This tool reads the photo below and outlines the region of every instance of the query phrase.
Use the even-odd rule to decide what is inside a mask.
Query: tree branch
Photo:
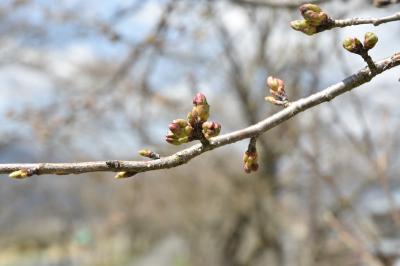
[[[307,3],[317,4],[325,2],[327,2],[330,0],[300,0],[296,1],[278,0],[231,0],[233,3],[255,7],[279,8],[293,9],[297,9],[300,5]]]
[[[396,4],[400,3],[400,0],[373,0],[373,5],[375,5],[377,7],[382,7],[392,4]]]
[[[384,23],[396,21],[400,20],[400,12],[399,12],[392,15],[380,18],[357,18],[338,20],[334,20],[332,25],[331,28],[340,27],[344,27],[357,25],[366,24],[371,24],[375,26],[377,26]]]
[[[233,143],[262,134],[275,127],[299,113],[322,103],[327,102],[340,95],[370,81],[375,76],[387,70],[400,65],[400,53],[397,53],[392,56],[375,63],[376,67],[376,71],[372,72],[366,67],[356,73],[333,85],[319,92],[293,102],[286,108],[263,120],[249,127],[210,139],[209,144],[197,144],[176,153],[172,155],[155,160],[145,161],[101,161],[89,162],[67,163],[47,163],[25,164],[0,164],[0,174],[5,174],[17,171],[21,171],[24,177],[33,175],[52,174],[62,175],[67,174],[78,174],[101,171],[110,172],[115,172],[124,171],[136,173],[162,169],[172,168],[186,163],[205,152]]]

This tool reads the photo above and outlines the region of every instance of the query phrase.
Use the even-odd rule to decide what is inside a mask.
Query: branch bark
[[[400,20],[400,12],[399,12],[392,15],[380,18],[357,18],[338,20],[334,20],[334,22],[331,28],[352,26],[364,24],[371,24],[375,26],[377,26],[381,24]]]
[[[0,164],[0,174],[6,174],[22,170],[27,176],[47,174],[65,175],[70,174],[78,174],[103,171],[108,172],[118,172],[123,171],[140,173],[155,170],[172,168],[187,163],[192,159],[206,152],[217,148],[262,134],[288,120],[299,113],[311,108],[324,102],[328,102],[336,97],[361,85],[368,82],[377,75],[385,71],[400,65],[400,53],[397,53],[392,56],[375,63],[377,71],[371,72],[367,66],[356,73],[333,85],[321,91],[291,103],[288,107],[257,123],[246,128],[210,139],[209,145],[199,143],[172,155],[155,160],[143,161],[120,161],[116,160],[110,161],[81,162],[69,163],[42,163],[20,164]]]
[[[392,4],[396,4],[400,3],[400,0],[373,0],[373,5],[375,5],[377,7],[382,7]]]
[[[250,6],[256,7],[277,8],[296,9],[303,4],[308,3],[317,4],[325,2],[327,2],[330,0],[300,0],[296,1],[278,0],[231,0],[233,3]]]

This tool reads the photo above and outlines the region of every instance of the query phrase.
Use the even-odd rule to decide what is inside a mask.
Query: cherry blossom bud
[[[122,171],[124,172],[119,172],[113,177],[116,179],[122,179],[127,178],[133,176],[137,174],[137,172],[132,172]]]
[[[277,92],[284,90],[284,81],[280,79],[276,78],[272,76],[269,76],[267,79],[267,85],[272,91]]]
[[[253,171],[257,171],[259,167],[257,160],[257,158],[258,156],[256,151],[246,151],[244,154],[243,158],[244,166],[243,165],[244,170],[246,173],[250,173]]]
[[[166,141],[169,143],[176,145],[180,145],[180,144],[188,142],[192,136],[193,130],[192,126],[189,123],[189,122],[183,119],[177,119],[172,121],[172,122],[169,126],[169,131],[166,136]]]
[[[306,34],[307,35],[312,35],[316,33],[317,33],[317,27],[313,25],[311,25],[308,21],[304,20],[295,20],[290,23],[290,25],[294,30],[302,32]]]
[[[208,139],[212,137],[218,136],[221,130],[221,126],[219,123],[212,121],[207,121],[202,124],[202,132],[205,138]]]
[[[318,5],[307,3],[308,4],[304,4],[299,7],[299,9],[302,15],[304,15],[304,13],[310,11],[318,13],[323,11],[322,10]]]
[[[200,93],[197,93],[193,99],[193,105],[206,105],[208,104],[206,99],[205,95],[199,92]]]
[[[366,50],[370,50],[371,49],[375,46],[378,41],[378,39],[377,35],[371,32],[367,32],[365,35],[364,40],[364,47]]]
[[[28,171],[24,169],[20,169],[22,170],[18,170],[13,172],[9,174],[9,177],[17,179],[24,179],[28,177],[29,177]]]
[[[310,25],[315,26],[319,26],[322,24],[326,23],[326,22],[328,19],[328,17],[326,13],[322,12],[317,13],[312,11],[306,11],[303,15],[303,16],[308,23]]]
[[[323,12],[319,6],[312,4],[305,4],[299,7],[299,9],[302,15],[309,25],[315,26],[319,26],[328,22],[328,15],[324,12]]]
[[[146,149],[143,149],[138,152],[141,156],[153,159],[160,159],[160,155],[150,150]]]
[[[361,54],[364,50],[363,44],[356,38],[346,38],[343,42],[343,48],[352,53],[359,54]]]
[[[285,90],[285,85],[283,80],[270,76],[267,79],[267,84],[266,84],[269,89],[269,90],[272,95],[272,97],[270,96],[265,98],[265,100],[272,102],[273,104],[280,105],[285,105],[287,102],[287,96]]]

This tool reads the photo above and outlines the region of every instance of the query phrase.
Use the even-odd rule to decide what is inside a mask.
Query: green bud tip
[[[113,177],[116,179],[122,179],[127,178],[133,176],[137,174],[137,172],[130,172],[122,171],[124,172],[119,172]]]
[[[290,23],[290,25],[294,30],[302,32],[307,35],[312,35],[316,33],[317,33],[317,27],[310,24],[308,21],[304,20],[295,20]]]
[[[19,170],[15,171],[9,174],[9,177],[17,179],[24,179],[28,177],[29,177],[28,172],[25,170]]]
[[[319,6],[314,4],[307,3],[302,5],[299,8],[299,10],[302,14],[308,11],[309,11],[318,12],[316,13],[322,12],[322,10]]]
[[[346,38],[343,42],[343,48],[352,53],[361,54],[364,48],[362,43],[356,38]]]
[[[151,157],[152,151],[151,151],[147,149],[141,149],[143,150],[139,150],[139,152],[138,152],[140,156],[147,157]]]
[[[304,19],[308,22],[309,25],[315,26],[319,26],[324,23],[328,20],[328,17],[326,13],[322,12],[317,13],[310,10],[308,11],[306,11],[303,15]]]
[[[365,35],[364,40],[364,48],[368,50],[372,49],[376,44],[378,42],[378,38],[377,35],[371,32],[367,32]]]

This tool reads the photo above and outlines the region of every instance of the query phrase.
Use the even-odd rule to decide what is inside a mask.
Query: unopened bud
[[[202,124],[202,132],[205,138],[208,139],[212,137],[218,136],[221,130],[221,126],[219,123],[212,121],[207,121]]]
[[[165,139],[168,143],[175,145],[179,145],[181,144],[177,138],[169,136],[168,134]]]
[[[309,24],[313,26],[319,26],[322,24],[326,23],[326,22],[328,19],[328,17],[326,13],[322,12],[317,13],[312,11],[306,11],[303,15],[303,16],[308,23]]]
[[[179,136],[185,136],[189,134],[190,134],[193,129],[192,128],[186,120],[182,119],[175,119],[177,120],[173,120],[173,121],[169,126],[170,131],[176,135]]]
[[[144,157],[149,157],[150,159],[150,157],[153,152],[147,149],[141,149],[143,150],[139,150],[138,154]]]
[[[141,156],[153,159],[160,159],[161,156],[158,154],[150,150],[146,149],[143,149],[138,152]]]
[[[287,96],[285,90],[285,85],[283,80],[270,76],[267,79],[267,80],[266,84],[269,89],[269,90],[272,95],[272,97],[270,96],[265,98],[265,100],[272,102],[273,104],[280,105],[285,105],[286,102],[287,104]]]
[[[314,4],[307,3],[302,5],[299,8],[300,11],[303,16],[304,14],[304,13],[308,11],[317,12],[317,13],[322,12],[322,10],[319,6]]]
[[[137,174],[137,172],[130,172],[124,171],[122,172],[118,172],[115,176],[114,178],[116,179],[120,179],[127,178],[133,176]]]
[[[190,124],[193,125],[198,122],[206,122],[209,117],[209,105],[207,104],[201,104],[194,106],[191,112],[188,114],[187,119]]]
[[[9,174],[9,177],[17,179],[24,179],[28,177],[29,177],[28,171],[24,169],[20,169],[22,170],[18,170],[13,172]]]
[[[317,33],[317,27],[310,24],[308,21],[304,20],[295,20],[290,23],[291,27],[295,30],[300,31],[308,35],[312,35],[316,33]]]
[[[324,12],[323,12],[319,6],[312,4],[305,4],[299,7],[299,9],[302,15],[309,25],[315,26],[319,26],[328,22],[328,15]]]
[[[243,167],[245,172],[248,173],[252,172],[253,171],[257,171],[259,167],[257,160],[257,153],[255,150],[254,152],[246,151],[243,157],[244,166]]]
[[[364,40],[364,47],[366,50],[370,50],[371,49],[375,46],[378,41],[378,39],[377,35],[371,32],[367,32],[365,35]]]
[[[346,38],[343,42],[343,48],[352,53],[359,54],[361,54],[364,50],[363,44],[356,38]]]
[[[193,131],[193,127],[189,124],[189,122],[183,119],[175,119],[169,126],[169,130],[170,130],[166,136],[166,141],[171,144],[178,145],[188,142],[192,136]]]
[[[272,76],[269,76],[267,79],[267,85],[270,89],[271,90],[277,92],[284,90],[284,81],[280,79],[276,78]]]
[[[207,101],[205,95],[199,92],[200,93],[197,93],[193,99],[193,103],[194,105],[198,105],[207,104]]]

